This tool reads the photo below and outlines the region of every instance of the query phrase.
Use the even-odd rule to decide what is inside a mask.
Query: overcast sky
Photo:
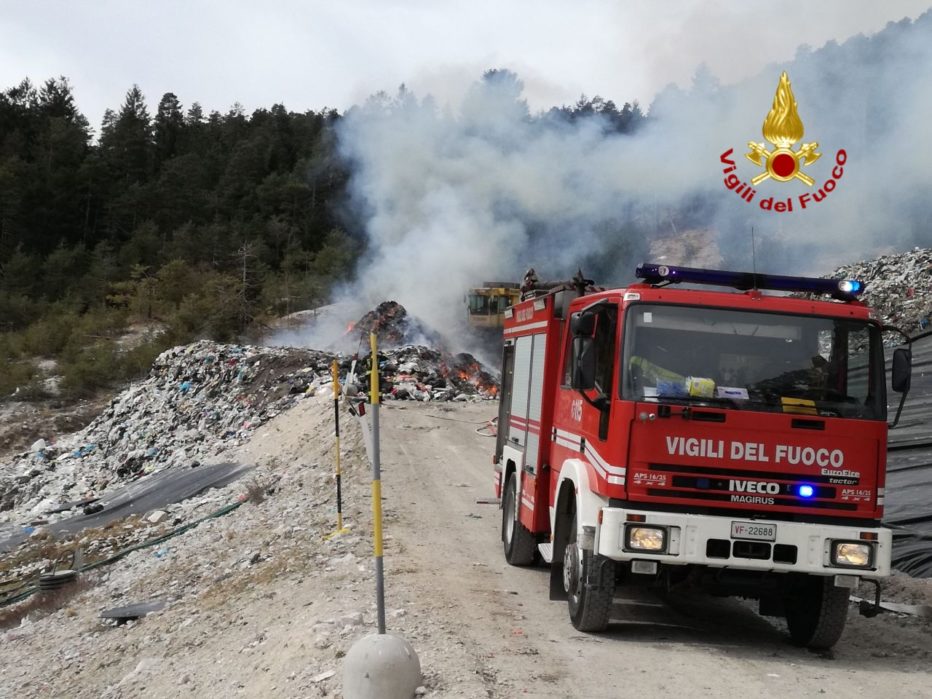
[[[769,63],[791,59],[803,43],[815,49],[830,41],[879,30],[890,21],[916,17],[932,4],[927,0],[787,0],[780,2],[569,0],[472,0],[463,3],[434,0],[268,0],[262,3],[240,0],[97,0],[0,0],[0,90],[28,77],[36,83],[61,74],[71,79],[79,106],[96,129],[105,108],[118,108],[131,84],[139,83],[153,112],[163,93],[173,91],[186,107],[198,100],[206,110],[225,110],[238,101],[249,111],[279,102],[296,111],[329,107],[343,110],[379,90],[393,92],[402,82],[419,95],[430,93],[455,106],[468,85],[491,67],[514,69],[525,82],[527,98],[533,109],[574,102],[582,93],[614,99],[618,103],[638,99],[645,107],[668,82],[687,86],[698,65],[704,62],[726,85],[756,73]]]

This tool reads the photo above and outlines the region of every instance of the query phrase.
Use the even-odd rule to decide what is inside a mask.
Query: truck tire
[[[563,568],[564,587],[567,595],[569,613],[573,626],[578,630],[588,632],[603,631],[609,623],[614,593],[614,562],[594,555],[578,546],[577,541],[577,518],[574,512],[564,553]]]
[[[841,636],[847,620],[850,593],[850,589],[835,587],[833,577],[821,577],[811,576],[789,590],[785,602],[786,620],[792,641],[797,645],[806,646],[814,650],[826,650],[834,646]]]
[[[515,474],[511,474],[508,478],[502,500],[502,537],[504,553],[507,563],[516,566],[527,566],[534,562],[536,551],[536,541],[534,535],[518,520],[517,478]]]

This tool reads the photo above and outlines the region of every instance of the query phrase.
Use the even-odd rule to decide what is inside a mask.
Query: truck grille
[[[740,558],[758,560],[772,560],[776,563],[793,564],[797,563],[797,547],[793,545],[779,544],[771,544],[767,542],[743,541],[732,541],[725,539],[711,538],[707,540],[706,551],[706,557],[726,560],[730,558]]]

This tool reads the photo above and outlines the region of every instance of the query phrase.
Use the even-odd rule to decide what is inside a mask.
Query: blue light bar
[[[814,494],[814,490],[813,486],[806,484],[798,486],[798,495],[803,498],[811,498]]]
[[[840,280],[728,271],[662,265],[650,263],[643,263],[636,268],[636,276],[652,284],[689,283],[732,287],[739,290],[764,289],[777,291],[825,294],[842,301],[852,301],[864,291],[865,283],[859,280]]]

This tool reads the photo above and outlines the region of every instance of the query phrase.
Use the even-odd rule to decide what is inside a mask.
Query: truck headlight
[[[832,545],[832,564],[839,566],[865,568],[870,567],[872,563],[873,547],[867,543],[848,541],[835,541]]]
[[[626,538],[627,548],[635,550],[659,552],[663,552],[666,546],[666,532],[664,528],[637,525],[637,526],[628,525],[626,529]]]

